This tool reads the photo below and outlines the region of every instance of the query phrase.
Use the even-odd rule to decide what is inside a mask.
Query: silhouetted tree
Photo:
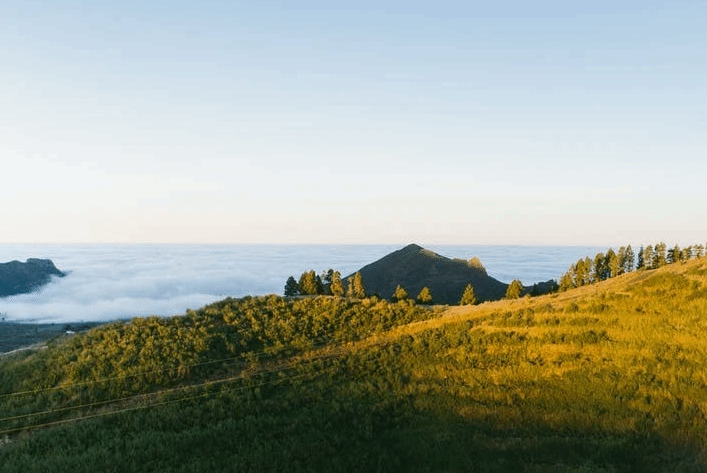
[[[291,276],[287,279],[286,284],[284,290],[284,295],[287,296],[295,296],[299,294],[299,287],[297,282],[293,276]]]
[[[431,292],[429,288],[425,286],[425,287],[422,288],[417,296],[416,301],[421,304],[431,304],[433,299],[432,296]]]
[[[477,303],[477,299],[476,299],[472,285],[468,284],[465,289],[460,300],[459,305],[473,305]]]
[[[509,284],[505,296],[506,299],[512,299],[519,298],[523,288],[522,284],[519,280],[515,279]]]

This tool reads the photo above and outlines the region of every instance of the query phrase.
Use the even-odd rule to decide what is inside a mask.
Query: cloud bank
[[[304,270],[314,269],[318,272],[332,267],[346,275],[402,246],[398,245],[367,245],[363,246],[325,245],[1,245],[0,261],[21,260],[36,257],[52,259],[60,270],[70,272],[67,277],[54,279],[39,292],[0,299],[0,313],[6,314],[7,320],[34,322],[59,322],[102,321],[152,315],[166,316],[182,314],[189,308],[195,309],[227,297],[263,294],[282,294],[286,278],[291,275],[297,277]],[[577,258],[595,254],[599,249],[588,247],[425,246],[445,256],[467,258],[479,256],[491,276],[505,282],[518,278],[526,284],[559,277]]]

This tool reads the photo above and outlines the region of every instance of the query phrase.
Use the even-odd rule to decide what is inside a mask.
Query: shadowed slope
[[[413,299],[424,286],[431,290],[434,303],[447,304],[458,304],[466,285],[471,283],[478,301],[498,300],[504,296],[507,285],[487,275],[484,269],[470,266],[464,262],[447,258],[415,244],[411,244],[359,269],[361,274],[366,292],[390,299],[397,285],[402,285]]]

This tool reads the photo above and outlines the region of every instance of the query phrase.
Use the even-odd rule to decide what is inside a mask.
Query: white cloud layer
[[[54,279],[39,292],[0,299],[0,311],[10,320],[50,322],[100,321],[151,315],[167,316],[184,313],[187,308],[195,309],[229,296],[238,297],[250,294],[281,294],[287,277],[291,275],[297,277],[304,270],[314,269],[318,272],[330,268],[338,269],[344,276],[402,246],[398,245],[355,246],[245,245],[210,246],[200,245],[25,245],[0,245],[0,263],[15,259],[23,261],[30,257],[51,258],[59,269],[69,272],[69,276]],[[587,247],[452,246],[423,245],[445,256],[467,258],[479,256],[491,276],[506,282],[518,277],[526,284],[559,277],[574,260],[604,249]]]

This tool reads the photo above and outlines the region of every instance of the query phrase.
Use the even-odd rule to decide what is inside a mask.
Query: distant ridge
[[[64,277],[67,274],[57,269],[52,261],[48,259],[42,259],[30,258],[24,263],[17,261],[13,261],[6,263],[0,263],[0,297],[5,297],[13,295],[28,293],[36,290],[50,281],[52,276]]]
[[[507,284],[490,277],[483,268],[471,266],[465,261],[447,258],[416,244],[411,244],[393,252],[374,262],[359,269],[363,280],[363,284],[368,294],[376,294],[384,298],[390,298],[397,285],[402,285],[413,299],[423,287],[428,287],[432,293],[434,303],[445,304],[458,304],[465,288],[469,283],[473,286],[477,301],[499,300],[505,295]]]

